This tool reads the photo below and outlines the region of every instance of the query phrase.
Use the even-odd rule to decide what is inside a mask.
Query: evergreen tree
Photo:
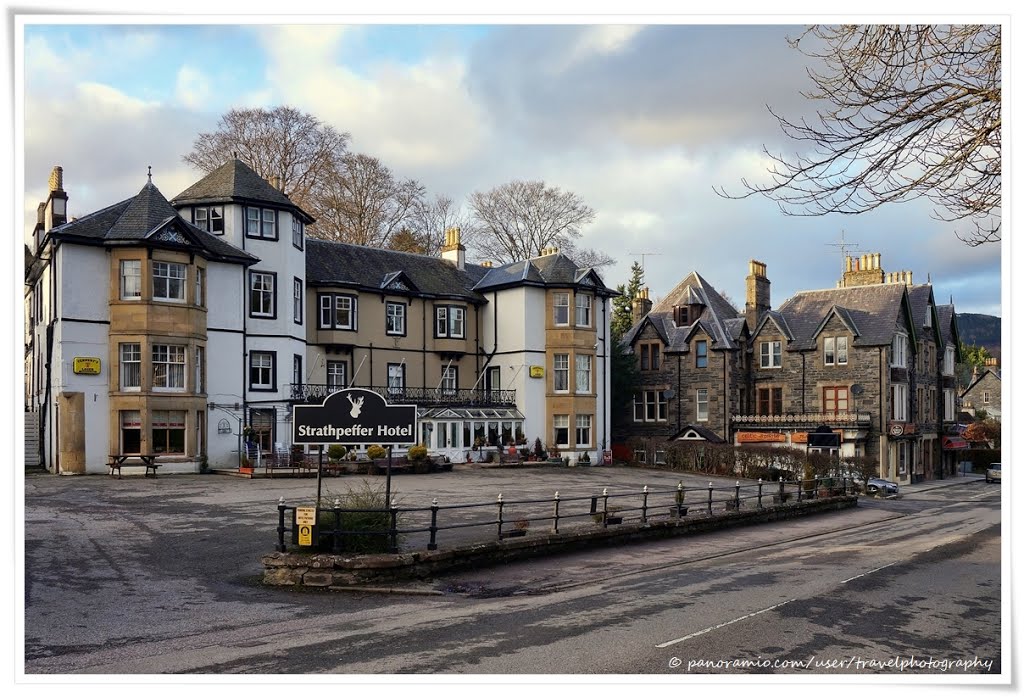
[[[611,329],[613,338],[616,342],[633,326],[632,313],[633,301],[639,293],[643,285],[644,269],[638,262],[634,262],[631,269],[631,276],[628,283],[618,285],[616,289],[621,295],[613,299],[613,312],[611,322]]]

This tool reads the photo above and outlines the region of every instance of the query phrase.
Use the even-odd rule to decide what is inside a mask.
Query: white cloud
[[[197,109],[203,108],[207,103],[211,94],[211,86],[209,78],[201,71],[189,65],[183,65],[178,70],[176,82],[175,96],[178,102],[190,108]]]
[[[642,25],[596,25],[583,28],[570,44],[566,53],[562,60],[554,62],[557,72],[563,71],[577,64],[596,57],[616,53],[622,51],[642,29]]]
[[[352,149],[379,157],[401,177],[413,176],[427,169],[447,169],[466,162],[478,154],[488,130],[483,114],[465,88],[465,64],[458,59],[425,57],[422,61],[411,65],[383,62],[374,64],[360,74],[339,62],[338,55],[349,28],[316,29],[291,27],[265,32],[264,43],[268,48],[267,78],[282,103],[292,104],[353,135]]]

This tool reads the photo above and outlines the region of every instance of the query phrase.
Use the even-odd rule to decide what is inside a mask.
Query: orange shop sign
[[[786,442],[786,437],[784,433],[764,432],[747,432],[741,431],[736,433],[736,439],[738,443],[753,443],[776,442]]]

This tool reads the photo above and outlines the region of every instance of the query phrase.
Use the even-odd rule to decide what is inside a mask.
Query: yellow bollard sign
[[[311,546],[313,543],[313,528],[316,522],[316,507],[297,507],[295,510],[295,521],[298,531],[298,544],[301,546]]]

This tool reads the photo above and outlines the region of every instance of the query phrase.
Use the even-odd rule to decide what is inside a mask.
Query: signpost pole
[[[317,477],[317,493],[316,506],[318,509],[321,496],[322,474],[323,448],[324,448],[322,443],[319,447]]]
[[[387,448],[388,457],[387,461],[386,478],[386,488],[385,505],[389,510],[391,506],[391,479],[392,457],[392,445],[388,445]]]

